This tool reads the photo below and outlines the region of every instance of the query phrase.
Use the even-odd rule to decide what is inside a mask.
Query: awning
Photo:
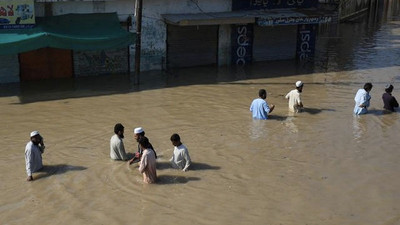
[[[18,29],[0,30],[0,55],[11,54],[15,54],[29,51],[41,48],[47,47],[76,50],[93,50],[110,49],[126,47],[135,42],[136,34],[128,32],[121,27],[116,13],[108,13],[104,14],[68,14],[59,16],[43,17],[36,18],[36,27],[29,29]]]
[[[204,13],[188,14],[163,14],[162,16],[167,24],[182,26],[213,25],[228,24],[241,24],[256,23],[261,26],[291,25],[302,24],[314,24],[329,23],[337,20],[337,12],[318,9],[282,9],[260,10],[249,10],[225,12]]]

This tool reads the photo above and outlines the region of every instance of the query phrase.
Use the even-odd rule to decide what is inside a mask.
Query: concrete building
[[[319,24],[333,23],[337,21],[337,12],[321,7],[320,1],[286,0],[275,1],[259,0],[143,0],[141,70],[161,70],[193,66],[210,65],[223,66],[233,64],[242,65],[256,61],[291,59],[308,60],[312,58],[315,50],[317,28]],[[0,82],[16,82],[28,79],[39,79],[47,77],[24,76],[25,71],[32,71],[31,67],[25,67],[24,58],[34,59],[45,55],[51,59],[71,60],[71,71],[67,72],[73,77],[106,74],[132,72],[134,67],[134,53],[135,49],[132,44],[130,47],[108,50],[74,50],[63,57],[64,53],[57,50],[37,50],[20,54],[0,55]],[[134,32],[135,23],[134,19],[135,0],[34,0],[35,17],[56,16],[74,13],[83,13],[87,14],[116,12],[121,25],[124,29]],[[39,63],[35,61],[34,66],[38,67]],[[48,61],[44,64],[54,64]]]

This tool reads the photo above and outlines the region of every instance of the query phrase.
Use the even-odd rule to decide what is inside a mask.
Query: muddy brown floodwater
[[[360,23],[343,24],[338,38],[328,38],[320,42],[328,50],[319,53],[313,70],[304,72],[291,61],[254,64],[242,71],[231,69],[200,68],[184,69],[167,74],[143,76],[143,85],[133,86],[127,77],[117,76],[22,84],[18,87],[2,86],[0,121],[0,224],[49,224],[201,224],[332,225],[400,224],[400,218],[400,163],[399,138],[400,122],[399,113],[382,114],[382,96],[386,82],[395,86],[393,94],[400,100],[400,18],[394,17],[373,27]],[[125,146],[129,153],[137,150],[132,131],[134,127],[142,126],[157,152],[159,183],[145,186],[135,165],[109,160],[109,141],[113,133],[113,125],[119,122],[125,126]],[[44,137],[47,148],[43,156],[45,171],[34,174],[35,182],[26,182],[24,151],[31,130],[39,130]],[[191,169],[187,173],[169,168],[167,163],[174,149],[168,138],[175,132],[180,134],[182,141],[188,148],[193,161]],[[249,106],[261,87],[268,91],[268,102],[277,105],[268,121],[252,121]],[[370,113],[357,118],[352,115],[355,93],[366,82],[373,82]],[[306,112],[289,115],[284,95],[291,90],[298,79],[305,83],[302,96]]]

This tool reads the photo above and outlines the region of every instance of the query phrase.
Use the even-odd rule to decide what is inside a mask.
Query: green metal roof
[[[0,30],[0,55],[11,54],[16,54],[46,47],[77,50],[95,50],[119,48],[126,47],[131,44],[135,44],[136,34],[128,32],[121,27],[116,13],[107,13],[103,14],[69,14],[57,16],[45,17],[40,17],[36,18],[36,27],[29,29],[8,29]]]

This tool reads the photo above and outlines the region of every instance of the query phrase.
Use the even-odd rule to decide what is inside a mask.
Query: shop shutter
[[[268,27],[254,26],[254,32],[253,55],[253,61],[262,61],[277,60],[294,59],[296,54],[297,27],[297,26],[284,26]]]
[[[69,78],[73,76],[72,59],[72,51],[70,50],[51,48],[44,48],[22,53],[20,53],[19,57],[20,61],[21,81],[34,80],[46,79],[53,78]]]
[[[218,38],[218,26],[178,26],[168,25],[167,32],[168,36],[167,39],[167,68],[187,67],[216,64],[217,62]]]

